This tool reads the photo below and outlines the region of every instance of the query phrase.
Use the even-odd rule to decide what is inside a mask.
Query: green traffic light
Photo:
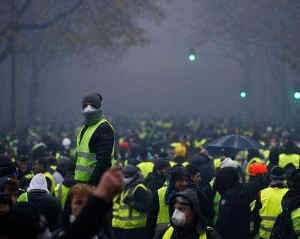
[[[195,61],[196,59],[196,55],[194,53],[190,53],[188,57],[189,61]]]
[[[241,99],[242,98],[246,98],[247,96],[247,92],[245,91],[241,91],[240,94]]]
[[[300,92],[299,91],[295,91],[297,92],[294,92],[294,99],[299,100],[300,100]]]

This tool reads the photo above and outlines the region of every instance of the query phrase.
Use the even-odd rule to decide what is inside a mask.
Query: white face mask
[[[174,211],[171,219],[173,224],[176,226],[181,227],[183,227],[186,221],[185,214],[179,210],[178,209],[174,209],[176,210]]]
[[[90,105],[87,105],[83,110],[84,113],[93,112],[97,110],[96,108]]]
[[[124,184],[127,185],[131,182],[133,181],[134,177],[130,177],[128,178],[124,178]]]

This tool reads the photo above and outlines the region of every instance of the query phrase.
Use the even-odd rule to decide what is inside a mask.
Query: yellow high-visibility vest
[[[286,193],[289,190],[286,188],[269,187],[260,191],[260,196],[262,207],[259,211],[260,219],[261,217],[261,222],[259,231],[259,235],[260,237],[265,239],[269,239],[274,225],[277,217],[280,213],[281,209],[281,202],[283,197]]]
[[[140,212],[134,208],[130,208],[124,201],[125,198],[129,196],[129,197],[133,195],[137,189],[141,187],[145,190],[147,190],[147,189],[143,184],[139,184],[135,186],[135,187],[122,192],[119,196],[115,197],[113,201],[113,212],[112,227],[116,228],[125,229],[134,229],[146,227],[147,217],[146,213],[142,212]]]

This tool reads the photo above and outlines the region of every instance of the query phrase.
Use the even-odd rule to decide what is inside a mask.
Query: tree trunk
[[[39,92],[39,83],[38,79],[39,71],[37,61],[37,56],[33,49],[33,51],[31,55],[31,63],[32,73],[30,89],[29,102],[30,107],[29,108],[29,116],[30,122],[32,122],[38,118],[38,112]]]
[[[16,130],[17,125],[16,110],[17,110],[16,103],[16,62],[15,43],[15,38],[13,37],[11,37],[10,41],[11,47],[10,45],[11,51],[11,83],[10,87],[11,93],[11,122],[10,126],[12,130]]]

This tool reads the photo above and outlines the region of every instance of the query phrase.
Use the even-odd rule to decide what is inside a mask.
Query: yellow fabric
[[[215,170],[219,168],[220,168],[221,164],[221,160],[222,159],[218,158],[214,160],[214,168]]]
[[[77,157],[75,173],[74,179],[78,181],[88,183],[96,165],[97,164],[96,155],[95,153],[91,153],[89,147],[89,143],[94,133],[99,126],[104,123],[108,123],[111,127],[114,132],[114,129],[112,125],[104,118],[102,118],[99,122],[95,124],[88,127],[84,133],[80,142],[81,133],[84,127],[84,125],[81,129],[77,137]],[[115,145],[114,143],[113,148],[111,153],[112,165],[115,163],[114,156],[114,149]]]
[[[21,194],[17,199],[17,203],[22,202],[28,202],[28,196],[27,192],[25,192]]]
[[[218,218],[219,210],[219,204],[221,199],[221,195],[217,192],[216,191],[213,202],[214,203],[213,207],[214,211],[214,215],[213,222],[215,226],[216,223]]]
[[[277,217],[280,214],[281,204],[282,199],[288,190],[287,188],[283,188],[269,187],[260,191],[260,196],[262,207],[259,211],[259,214],[261,218],[261,222],[259,232],[259,234],[261,238],[269,239],[273,227]]]
[[[55,190],[56,186],[56,183],[53,176],[48,172],[44,172],[43,175],[51,181],[51,185],[50,192],[51,195],[54,195]]]
[[[300,208],[299,208],[295,210],[291,213],[291,218],[293,225],[294,230],[296,233],[298,237],[298,239],[300,238]]]
[[[176,157],[180,156],[178,157],[185,157],[186,155],[187,150],[185,146],[181,144],[179,145],[177,145],[174,149],[174,156]]]
[[[171,239],[172,237],[173,231],[174,233],[174,229],[171,225],[164,234],[162,238],[163,239]],[[203,233],[199,236],[199,239],[207,239],[206,233],[205,232]]]
[[[146,226],[147,219],[147,215],[146,214],[128,206],[124,201],[126,197],[128,197],[132,196],[139,187],[144,188],[142,189],[147,190],[147,189],[143,184],[139,184],[133,188],[127,190],[122,192],[119,196],[115,197],[113,201],[113,212],[112,227],[116,228],[127,229],[131,229],[142,228]]]
[[[167,204],[165,202],[165,196],[167,188],[166,185],[158,190],[159,204],[159,211],[157,219],[157,224],[168,223],[169,223],[169,208]]]
[[[289,164],[291,163],[296,167],[294,168],[299,169],[299,165],[300,155],[296,154],[280,154],[279,157],[279,167],[284,168]]]
[[[68,194],[70,190],[71,189],[62,184],[58,184],[55,189],[55,193],[54,193],[56,198],[61,204],[62,209],[64,209],[64,208]]]
[[[178,163],[173,161],[171,161],[169,162],[171,167],[176,167],[174,166],[178,165]],[[183,162],[182,165],[183,167],[187,167],[189,164],[189,162]]]
[[[144,177],[145,179],[152,171],[153,173],[154,163],[152,162],[142,162],[138,164],[137,165],[137,166],[140,170],[142,174]]]

